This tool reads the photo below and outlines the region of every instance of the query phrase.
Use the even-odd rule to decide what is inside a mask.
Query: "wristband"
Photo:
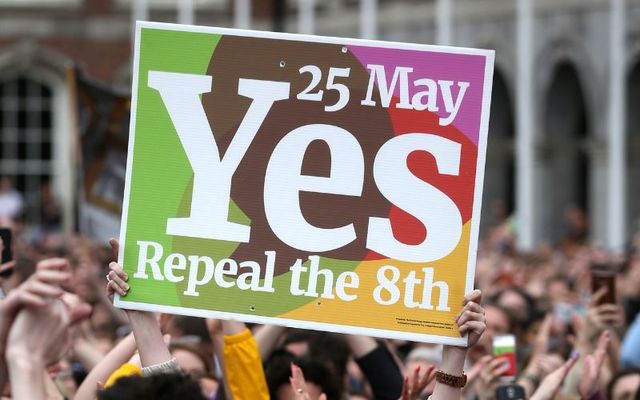
[[[175,357],[170,360],[162,363],[152,365],[142,368],[141,372],[144,377],[161,374],[168,373],[181,373],[181,370],[179,366]]]
[[[435,375],[436,381],[442,384],[456,388],[461,388],[465,386],[467,381],[467,377],[463,372],[462,376],[457,376],[448,374],[440,370],[438,370]]]

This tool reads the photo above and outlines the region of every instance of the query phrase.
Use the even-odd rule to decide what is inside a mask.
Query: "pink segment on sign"
[[[424,86],[414,86],[414,81],[425,78],[437,81],[453,81],[451,93],[454,102],[459,93],[459,82],[468,82],[469,84],[456,116],[452,123],[455,127],[465,134],[474,144],[478,143],[482,104],[485,67],[485,57],[480,55],[457,54],[398,49],[379,48],[360,46],[348,46],[350,51],[366,69],[369,64],[384,66],[387,85],[391,83],[396,67],[410,67],[414,70],[409,74],[408,85],[410,99],[417,92],[425,90]],[[438,94],[437,99],[437,114],[441,117],[447,116],[442,95]],[[396,84],[393,95],[400,98],[400,85]]]

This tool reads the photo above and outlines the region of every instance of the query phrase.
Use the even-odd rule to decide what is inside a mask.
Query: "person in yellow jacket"
[[[269,393],[257,341],[243,322],[208,319],[207,326],[216,354],[224,372],[224,386],[226,400],[269,400]]]

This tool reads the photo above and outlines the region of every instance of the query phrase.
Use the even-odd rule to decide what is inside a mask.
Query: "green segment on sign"
[[[221,35],[160,30],[143,28],[140,34],[140,48],[136,120],[131,182],[124,260],[124,267],[131,277],[137,264],[138,252],[137,240],[152,240],[160,243],[167,252],[172,249],[172,238],[165,233],[166,225],[157,223],[174,215],[182,199],[182,192],[167,187],[167,182],[184,182],[185,189],[192,178],[193,173],[178,138],[171,120],[158,93],[147,85],[147,78],[150,70],[198,74],[205,74],[212,55]],[[127,296],[126,300],[180,306],[180,301],[171,282],[136,279],[134,290]],[[176,152],[182,152],[183,156],[175,157]]]

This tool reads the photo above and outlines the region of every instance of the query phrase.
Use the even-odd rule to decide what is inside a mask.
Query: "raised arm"
[[[273,325],[263,325],[255,331],[255,339],[258,345],[259,350],[261,358],[263,362],[267,360],[273,351],[276,347],[279,341],[286,329],[285,327]]]
[[[224,345],[223,354],[225,369],[225,380],[234,398],[238,400],[244,399],[269,400],[269,393],[264,372],[257,342],[250,332],[243,323],[235,321],[222,321],[222,327],[224,334]]]
[[[7,344],[7,361],[13,398],[38,400],[46,398],[45,367],[59,360],[68,350],[69,336],[69,327],[80,320],[86,318],[91,310],[90,306],[79,301],[77,297],[69,295],[67,300],[55,300],[43,308],[25,308],[20,310],[10,329]]]
[[[369,353],[373,351],[378,347],[378,343],[372,338],[367,336],[355,335],[347,335],[346,338],[354,357],[359,358],[364,356]]]
[[[224,393],[226,400],[233,400],[234,398],[229,385],[227,378],[224,354],[224,335],[222,327],[222,321],[215,319],[207,319],[206,323],[209,336],[213,345],[215,356],[223,372],[222,375]]]
[[[66,260],[61,258],[54,258],[40,261],[36,267],[36,272],[32,275],[22,284],[13,290],[9,292],[6,298],[0,301],[0,387],[4,388],[8,380],[7,367],[5,360],[9,331],[18,312],[22,308],[40,308],[45,307],[52,301],[60,297],[63,293],[60,285],[68,281],[71,276],[67,270],[68,264]]]
[[[480,304],[482,295],[480,290],[475,290],[466,295],[463,301],[463,308],[456,318],[456,323],[458,326],[461,335],[468,334],[468,347],[462,347],[448,345],[443,347],[443,351],[442,362],[439,370],[436,374],[436,382],[432,396],[433,400],[457,400],[461,398],[461,391],[466,379],[463,369],[468,348],[476,344],[486,327],[486,321],[483,309]]]
[[[179,368],[168,349],[166,343],[164,342],[160,327],[154,314],[150,312],[128,310],[126,311],[130,321],[143,368],[143,375],[148,375],[153,373],[166,371],[171,372],[178,372]],[[130,288],[127,282],[128,276],[121,266],[116,262],[112,262],[108,265],[110,270],[107,276],[107,289],[110,294],[117,293],[121,296],[126,296]],[[115,256],[119,251],[119,244],[117,240],[111,238],[110,243]]]
[[[94,400],[97,386],[100,382],[102,383],[106,382],[110,375],[122,365],[128,361],[135,352],[136,348],[136,344],[132,332],[117,344],[89,373],[80,386],[77,391],[74,400]]]
[[[379,343],[371,337],[356,335],[348,335],[347,340],[356,361],[370,385],[376,399],[385,400],[397,400],[401,395],[403,384],[403,377],[398,365],[390,352],[385,345]]]

